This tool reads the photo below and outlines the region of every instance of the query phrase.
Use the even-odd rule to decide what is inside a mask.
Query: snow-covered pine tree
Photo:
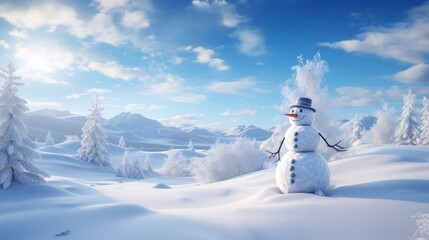
[[[123,136],[121,136],[118,142],[118,146],[124,148],[126,148],[126,144]]]
[[[105,133],[103,126],[105,125],[105,121],[102,117],[102,112],[103,108],[101,107],[100,102],[98,95],[96,95],[89,115],[87,120],[82,130],[83,131],[82,135],[81,146],[78,150],[77,156],[82,159],[97,165],[101,166],[112,167],[109,153],[106,148],[107,144],[107,136]]]
[[[40,183],[45,181],[43,177],[49,177],[48,174],[40,170],[30,162],[41,158],[40,154],[35,150],[36,146],[34,142],[27,136],[27,131],[26,126],[23,120],[25,117],[25,112],[28,111],[25,100],[17,96],[17,87],[24,84],[18,81],[19,78],[15,76],[16,68],[12,63],[8,62],[5,68],[1,68],[0,74],[5,80],[0,96],[0,148],[0,184],[4,189],[8,188],[12,180],[22,183]]]
[[[195,151],[195,149],[193,145],[192,141],[190,138],[188,145],[188,150],[191,151]]]
[[[49,130],[48,132],[45,139],[45,146],[49,146],[55,144],[54,140],[55,140],[52,136]]]
[[[419,137],[419,144],[424,145],[429,145],[429,99],[428,99],[425,97],[424,96],[422,101],[423,107],[421,113],[422,114],[421,119],[420,127],[421,133]]]
[[[404,103],[400,119],[400,123],[395,135],[397,144],[414,145],[416,144],[416,140],[419,135],[418,123],[417,123],[415,110],[414,109],[414,104],[415,96],[409,88],[408,94],[404,96]]]
[[[131,172],[131,167],[132,169],[130,162],[128,158],[128,151],[125,151],[123,157],[122,157],[120,165],[118,171],[118,176],[121,177],[127,177],[129,172]]]

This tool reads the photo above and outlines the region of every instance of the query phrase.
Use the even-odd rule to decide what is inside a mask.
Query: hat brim
[[[293,105],[289,106],[290,108],[297,107],[309,109],[313,111],[314,112],[315,112],[317,111],[313,108],[307,106],[301,105]]]

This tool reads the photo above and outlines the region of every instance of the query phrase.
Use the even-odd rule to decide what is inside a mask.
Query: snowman
[[[280,161],[276,169],[276,181],[278,186],[283,193],[313,193],[324,196],[323,192],[328,188],[330,180],[330,172],[326,160],[323,156],[316,152],[320,140],[319,136],[323,139],[328,146],[333,148],[338,151],[346,151],[337,143],[332,145],[328,143],[324,137],[319,133],[317,129],[312,126],[316,110],[311,107],[312,99],[302,97],[297,99],[296,104],[290,106],[290,113],[285,114],[289,119],[291,126],[286,132],[277,152],[270,152],[272,157],[278,155]],[[280,159],[280,149],[284,143],[289,151]]]

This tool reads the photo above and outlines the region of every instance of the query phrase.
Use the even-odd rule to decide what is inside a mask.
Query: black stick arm
[[[334,144],[332,144],[328,143],[328,142],[324,136],[320,133],[319,134],[319,135],[324,141],[327,145],[327,146],[332,148],[336,150],[337,152],[346,151],[348,150],[343,147],[338,144],[342,141],[341,140]]]
[[[269,157],[270,158],[272,158],[276,156],[277,154],[278,158],[276,161],[276,162],[280,161],[280,154],[281,148],[284,142],[285,138],[285,136],[282,140],[278,149],[276,152],[272,152],[267,150],[266,151],[271,154]]]

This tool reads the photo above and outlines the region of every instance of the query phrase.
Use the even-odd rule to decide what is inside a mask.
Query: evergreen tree
[[[407,95],[404,96],[404,103],[400,119],[400,124],[396,132],[396,144],[409,144],[416,145],[416,140],[419,135],[418,123],[417,123],[415,110],[414,109],[414,103],[415,97],[410,88]]]
[[[12,180],[22,183],[40,183],[45,181],[43,177],[49,177],[48,174],[40,170],[30,162],[41,158],[40,154],[35,151],[36,145],[27,135],[27,131],[26,126],[23,120],[25,117],[25,112],[28,111],[25,100],[17,96],[17,87],[24,84],[18,81],[19,78],[14,75],[17,69],[12,63],[7,63],[6,68],[1,68],[1,75],[5,80],[0,96],[0,158],[0,184],[4,189],[8,188]]]
[[[192,141],[190,138],[188,145],[188,150],[191,151],[195,151],[195,149],[193,145]]]
[[[82,137],[81,146],[78,150],[77,156],[82,159],[97,165],[101,166],[112,167],[111,163],[110,156],[106,148],[107,144],[107,136],[105,133],[103,126],[105,125],[105,121],[102,117],[102,113],[101,113],[103,109],[100,105],[100,101],[98,96],[96,95],[89,115],[87,120],[82,130],[83,132]]]
[[[123,177],[127,178],[129,173],[132,171],[132,167],[128,157],[128,151],[125,151],[123,157],[122,157],[120,165],[118,171],[118,175],[119,177]]]
[[[54,140],[55,140],[51,135],[51,134],[49,130],[46,136],[45,142],[45,146],[49,146],[55,144]]]
[[[118,142],[118,146],[124,148],[126,148],[126,144],[123,136],[121,136]]]
[[[422,114],[420,126],[421,133],[419,137],[419,143],[423,145],[429,145],[429,99],[428,99],[425,97],[424,97],[422,102],[423,106],[421,113]]]

